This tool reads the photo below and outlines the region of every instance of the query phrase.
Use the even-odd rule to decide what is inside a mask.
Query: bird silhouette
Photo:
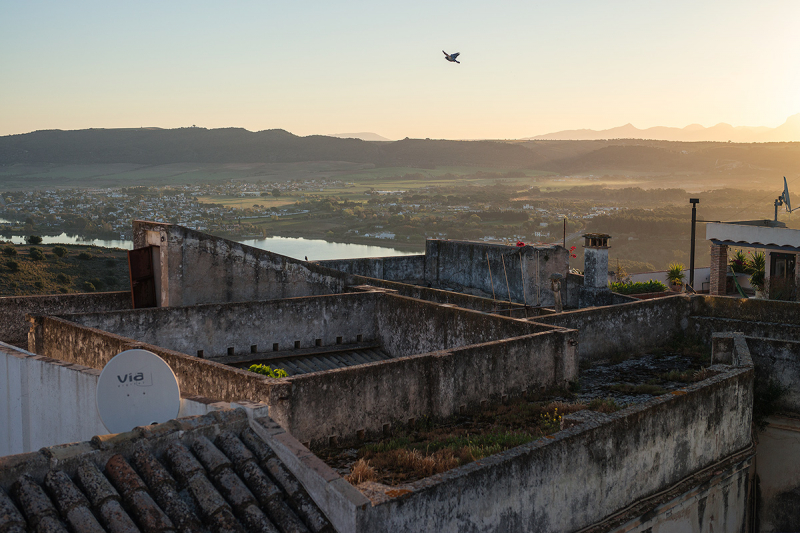
[[[443,50],[442,50],[444,54],[447,61],[454,62],[460,64],[460,63],[456,58],[461,54],[458,52],[452,54],[449,54]]]

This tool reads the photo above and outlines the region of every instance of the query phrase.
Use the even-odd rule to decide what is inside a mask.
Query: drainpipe
[[[695,253],[695,241],[696,213],[696,206],[699,201],[696,197],[689,200],[692,205],[692,217],[691,240],[690,263],[689,270],[690,268],[689,277],[689,285],[694,291]]]

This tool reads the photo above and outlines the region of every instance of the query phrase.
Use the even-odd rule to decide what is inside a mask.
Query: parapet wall
[[[478,408],[483,400],[500,400],[503,395],[513,396],[544,387],[563,386],[577,376],[577,357],[572,342],[576,332],[560,330],[452,349],[398,358],[380,362],[318,373],[300,375],[280,380],[290,383],[281,401],[270,405],[270,416],[300,440],[325,443],[332,436],[342,439],[355,439],[360,431],[371,437],[380,435],[385,428],[425,416],[434,418],[451,416],[461,410]]]
[[[330,260],[316,261],[319,265],[349,274],[391,281],[423,280],[425,271],[425,255],[410,255],[406,256],[399,256]]]
[[[532,320],[538,323],[579,330],[579,345],[578,352],[581,360],[592,361],[608,358],[618,353],[638,353],[645,349],[661,346],[672,337],[686,329],[691,307],[689,297],[678,295],[654,300],[638,301],[619,305],[600,307],[540,316]]]
[[[192,355],[202,351],[202,357],[209,358],[250,353],[253,346],[260,352],[271,351],[276,344],[278,350],[294,349],[298,341],[300,348],[355,343],[359,337],[365,342],[376,341],[375,305],[380,293],[361,292],[324,296],[223,304],[208,304],[186,307],[155,308],[111,313],[85,314],[62,316],[73,322],[165,348]]]
[[[26,319],[26,315],[55,315],[67,313],[76,313],[114,311],[124,309],[130,309],[132,304],[130,291],[115,292],[11,297],[0,297],[0,341],[21,347],[27,346],[27,341],[29,325]]]
[[[141,221],[134,221],[134,247],[139,248],[151,245],[158,245],[160,298],[161,306],[185,306],[206,303],[217,303],[285,298],[301,296],[342,293],[346,284],[346,275],[337,271],[175,225]]]
[[[751,454],[751,418],[753,371],[751,365],[735,368],[686,388],[557,433],[550,438],[541,439],[414,483],[393,487],[386,500],[364,508],[353,508],[359,532],[439,531],[448,533],[518,531],[570,532],[591,526],[640,499],[670,487],[698,471],[736,454]],[[715,519],[720,531],[739,531],[747,522],[748,483],[737,483],[725,499],[736,511],[731,513],[728,506]]]

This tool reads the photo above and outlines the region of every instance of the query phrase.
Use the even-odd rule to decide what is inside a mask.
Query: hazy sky
[[[418,2],[294,1],[71,1],[0,0],[0,135],[44,129],[158,126],[243,127],[252,130],[283,128],[299,135],[371,131],[388,137],[475,138],[519,138],[563,129],[612,127],[630,122],[641,128],[659,125],[682,127],[690,123],[776,126],[800,110],[800,1],[770,1],[502,1]],[[461,53],[461,65],[445,62],[441,50]]]

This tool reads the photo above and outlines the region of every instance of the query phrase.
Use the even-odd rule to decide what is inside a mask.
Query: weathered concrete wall
[[[160,305],[177,307],[206,303],[216,303],[272,299],[325,294],[342,293],[346,284],[347,276],[337,271],[189,229],[178,225],[134,221],[134,244],[136,248],[158,243],[161,272],[160,280]]]
[[[411,255],[407,256],[400,256],[346,259],[315,261],[319,265],[350,274],[392,281],[423,280],[425,271],[425,255]]]
[[[5,399],[0,404],[0,456],[30,452],[43,447],[88,440],[95,435],[104,435],[108,433],[97,412],[95,399],[100,370],[36,355],[0,342],[0,398]],[[203,414],[221,408],[219,403],[194,397],[181,399],[181,407],[179,417]]]
[[[694,295],[692,299],[692,314],[714,318],[724,318],[745,321],[768,322],[784,324],[800,325],[800,303],[794,302],[766,300],[760,299],[717,296]]]
[[[403,356],[442,350],[503,339],[517,337],[554,329],[553,327],[536,324],[523,320],[510,318],[454,307],[435,306],[423,301],[399,296],[379,299],[376,308],[377,334],[384,349],[393,356]]]
[[[160,356],[171,368],[178,379],[182,396],[200,396],[213,398],[228,402],[241,400],[264,401],[279,390],[281,381],[163,348],[92,328],[54,317],[35,317],[29,336],[29,350],[36,354],[101,370],[109,360],[122,351],[135,348],[148,350]]]
[[[749,531],[748,527],[752,521],[751,511],[753,456],[726,468],[717,467],[710,474],[691,480],[687,491],[672,499],[649,510],[642,515],[616,528],[592,528],[589,533],[683,533],[736,532]]]
[[[356,512],[358,531],[371,532],[389,531],[492,532],[498,531],[571,532],[598,522],[640,498],[651,495],[737,452],[749,449],[753,371],[751,366],[729,371],[674,393],[665,395],[607,416],[603,422],[587,422],[555,434],[552,439],[541,439],[421,481],[396,487],[393,495],[386,501]],[[746,523],[729,524],[721,516],[716,523],[726,523],[726,531],[741,531]],[[747,500],[747,496],[737,493],[735,498]]]
[[[354,343],[360,334],[364,343],[376,340],[375,303],[381,293],[362,292],[333,295],[250,302],[146,309],[108,313],[68,315],[63,317],[73,322],[165,348],[192,355],[202,349],[204,358],[227,356],[231,347],[235,355],[250,353],[252,345],[259,351],[271,351],[277,342],[279,350],[293,349],[297,340],[302,348],[314,347],[318,338],[323,346],[337,345],[337,337],[341,337],[343,343]]]
[[[759,518],[759,531],[764,533],[800,531],[800,419],[780,416],[773,416],[768,419],[769,424],[764,432],[760,432],[757,453],[757,469],[759,488],[758,514]]]
[[[29,325],[25,318],[27,314],[35,314],[39,315],[90,312],[112,311],[132,308],[131,296],[128,290],[118,292],[92,293],[12,297],[0,297],[0,341],[22,347],[27,346],[27,340]]]
[[[450,284],[476,288],[501,300],[509,300],[509,291],[513,302],[531,305],[552,306],[554,301],[549,278],[551,273],[558,273],[565,278],[569,269],[569,252],[561,246],[551,245],[529,247],[519,250],[509,246],[467,241],[431,240],[426,241],[425,280],[441,286]],[[562,300],[568,300],[568,295],[562,294]],[[563,292],[568,284],[562,284]]]
[[[796,413],[800,416],[800,341],[792,341],[773,339],[747,337],[747,344],[757,369],[767,377],[776,381],[786,390],[786,394],[779,400],[779,408],[784,411]],[[800,485],[800,477],[798,477],[798,485]]]
[[[571,342],[575,335],[573,331],[564,330],[541,333],[461,348],[411,356],[320,373],[306,374],[284,379],[292,385],[286,388],[286,395],[280,402],[270,403],[270,416],[300,440],[324,442],[331,436],[352,440],[361,429],[371,436],[381,435],[385,424],[405,423],[411,418],[449,416],[458,412],[463,405],[468,409],[478,407],[482,400],[499,400],[502,395],[519,395],[523,391],[564,384],[577,376],[577,363],[575,349]],[[491,376],[503,376],[497,380]]]
[[[617,353],[637,353],[645,349],[659,346],[687,327],[690,308],[690,298],[677,294],[676,296],[653,300],[640,301],[605,307],[600,307],[541,316],[531,320],[540,323],[579,330],[579,345],[578,352],[581,360],[593,361],[607,358]]]

